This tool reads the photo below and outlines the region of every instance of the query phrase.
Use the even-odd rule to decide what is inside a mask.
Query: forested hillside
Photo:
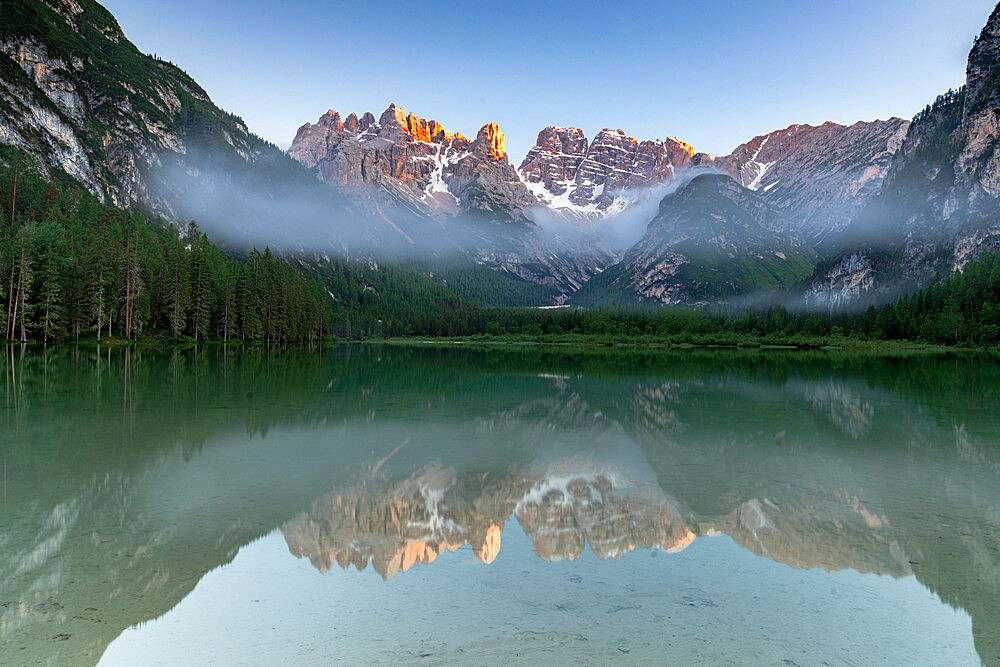
[[[984,252],[976,259],[970,262],[962,271],[944,279],[936,279],[925,290],[903,297],[897,302],[878,309],[870,308],[862,319],[864,331],[877,338],[917,340],[924,340],[948,344],[963,343],[989,345],[1000,343],[1000,253]]]
[[[193,223],[183,232],[158,220],[150,221],[141,215],[105,205],[77,184],[42,179],[32,170],[32,159],[16,151],[4,148],[0,179],[0,264],[0,317],[5,339],[55,341],[93,337],[118,336],[128,338],[160,333],[197,340],[235,338],[276,342],[315,340],[327,334],[331,307],[330,295],[306,272],[274,257],[269,250],[252,252],[241,260],[225,256]]]
[[[863,314],[790,312],[781,307],[740,309],[639,307],[545,310],[521,308],[478,308],[472,307],[430,308],[411,317],[378,323],[378,336],[469,336],[575,342],[634,342],[691,343],[734,345],[791,344],[810,346],[869,341],[894,341],[940,345],[961,345],[969,347],[994,347],[1000,344],[1000,253],[985,252],[959,273],[934,281],[928,288],[880,308],[870,308]]]

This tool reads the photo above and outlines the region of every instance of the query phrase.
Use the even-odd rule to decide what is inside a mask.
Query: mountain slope
[[[886,177],[882,190],[850,225],[831,260],[819,265],[806,294],[808,301],[816,306],[831,307],[888,300],[925,283],[935,274],[959,270],[982,251],[1000,246],[1000,156],[996,153],[1000,137],[1000,5],[994,11],[970,54],[965,88],[939,97],[914,119]]]
[[[379,214],[377,197],[348,197],[317,184],[311,174],[273,145],[250,133],[241,119],[218,108],[200,86],[176,66],[141,53],[126,37],[112,15],[94,0],[4,0],[0,32],[0,143],[15,146],[32,157],[43,170],[66,172],[104,200],[123,207],[137,207],[179,223],[195,219],[217,239],[238,247],[258,243],[294,249],[321,241],[327,248],[348,249],[374,245],[405,246],[419,220],[389,219]]]
[[[820,126],[796,125],[758,137],[736,148],[731,155],[716,159],[713,163],[715,167],[729,174],[743,186],[755,191],[797,223],[800,231],[814,247],[830,249],[836,236],[844,230],[864,205],[879,191],[893,155],[899,150],[909,125],[908,121],[894,118],[886,121],[860,122],[847,126],[827,122]]]
[[[574,296],[574,302],[586,305],[610,303],[640,303],[697,305],[729,300],[764,290],[772,290],[795,283],[810,274],[816,255],[797,234],[791,231],[793,224],[754,193],[722,174],[701,174],[661,201],[657,216],[650,222],[645,236],[627,252],[622,260],[593,279]]]

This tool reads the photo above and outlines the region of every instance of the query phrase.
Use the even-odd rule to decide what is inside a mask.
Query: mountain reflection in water
[[[314,351],[178,351],[163,354],[60,348],[48,351],[8,349],[0,429],[6,471],[0,556],[0,652],[4,662],[95,663],[123,629],[160,617],[186,597],[206,573],[233,560],[242,547],[279,528],[290,552],[320,570],[372,568],[385,580],[466,546],[485,564],[503,558],[502,540],[515,520],[542,561],[576,560],[588,548],[601,559],[620,559],[636,549],[678,552],[704,536],[724,534],[755,554],[795,567],[912,577],[945,602],[970,614],[976,650],[986,664],[1000,664],[1000,367],[995,358],[967,355],[884,357],[828,352],[688,351],[637,352],[495,351],[346,346]]]

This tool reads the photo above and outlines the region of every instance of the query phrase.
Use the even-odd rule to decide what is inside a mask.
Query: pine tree
[[[190,302],[190,285],[188,271],[189,248],[175,231],[167,242],[166,264],[167,268],[167,274],[165,282],[167,287],[168,315],[169,327],[174,336],[179,336],[184,331],[187,320],[187,314]]]
[[[27,334],[30,329],[30,319],[35,306],[30,302],[31,291],[34,280],[34,274],[31,250],[31,240],[34,230],[34,225],[30,223],[22,226],[18,232],[17,241],[17,279],[14,298],[13,314],[9,339],[13,340],[19,332],[21,342],[27,342]]]
[[[200,233],[195,223],[191,223],[186,234],[187,246],[189,250],[189,273],[192,335],[196,341],[202,340],[210,329],[212,309],[215,301],[215,287],[208,258],[207,239],[204,235]]]
[[[63,292],[61,263],[62,259],[57,252],[53,251],[46,254],[42,269],[41,277],[42,285],[39,304],[42,313],[41,318],[41,330],[44,342],[62,337],[60,324],[63,314],[63,304],[62,300]]]

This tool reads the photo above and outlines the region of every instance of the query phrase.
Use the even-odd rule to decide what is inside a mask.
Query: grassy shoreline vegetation
[[[0,340],[47,343],[71,342],[110,345],[200,343],[312,343],[337,340],[360,340],[523,345],[765,347],[886,349],[997,348],[1000,344],[1000,253],[984,252],[955,275],[935,280],[923,290],[862,314],[790,313],[781,307],[731,312],[719,309],[627,307],[542,309],[516,306],[519,298],[538,299],[537,293],[514,286],[504,296],[503,307],[469,295],[482,295],[498,284],[482,272],[450,267],[449,277],[462,276],[464,298],[413,266],[336,259],[320,265],[278,257],[268,249],[236,255],[225,253],[192,223],[183,231],[160,220],[108,206],[67,177],[46,178],[17,150],[5,148],[0,157]]]
[[[503,347],[603,348],[608,349],[680,350],[689,349],[768,350],[856,351],[863,352],[968,352],[999,351],[992,348],[953,346],[904,341],[858,340],[837,338],[743,339],[734,342],[707,337],[693,340],[684,338],[666,340],[657,338],[607,339],[581,337],[551,336],[526,337],[522,336],[500,337],[484,335],[466,337],[442,338],[419,337],[372,339],[364,339],[355,342],[371,344],[404,345],[461,345],[480,348]]]

